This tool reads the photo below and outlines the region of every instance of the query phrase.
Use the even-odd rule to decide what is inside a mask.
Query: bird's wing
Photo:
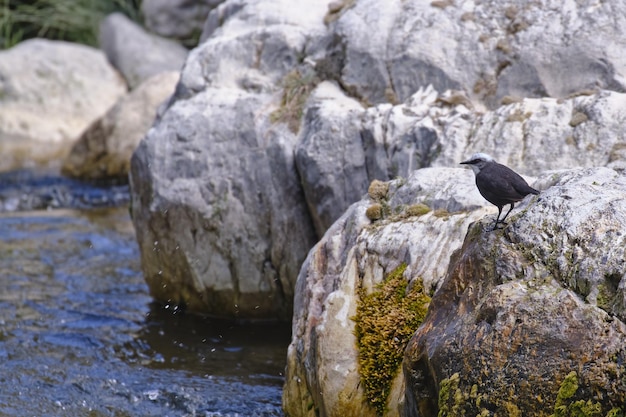
[[[481,194],[489,201],[497,206],[501,206],[521,200],[523,197],[512,185],[506,175],[489,175],[489,171],[482,170],[476,177],[476,183]]]

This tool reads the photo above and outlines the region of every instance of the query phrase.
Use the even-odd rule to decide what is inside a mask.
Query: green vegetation
[[[386,409],[386,404],[393,380],[403,359],[403,352],[408,342],[425,317],[430,298],[425,292],[421,280],[415,280],[409,290],[409,282],[403,276],[407,264],[403,264],[390,273],[384,280],[376,286],[371,294],[367,294],[364,288],[359,288],[359,299],[355,318],[355,333],[359,355],[359,367],[361,379],[367,399],[378,415],[383,415]]]
[[[100,21],[109,13],[117,11],[124,13],[132,19],[138,21],[140,20],[139,12],[141,0],[4,0],[0,8],[0,49],[9,48],[23,40],[37,37],[74,42],[95,46],[98,42],[98,34]]]
[[[430,207],[424,204],[418,203],[420,204],[414,204],[408,207],[406,211],[407,216],[421,216],[431,211]]]
[[[572,371],[565,377],[560,386],[552,413],[548,417],[625,417],[624,410],[617,407],[603,413],[601,404],[592,400],[574,399],[579,387],[577,372]],[[474,405],[479,410],[477,416],[491,415],[489,411],[482,407],[482,403],[489,400],[488,396],[479,392],[477,385],[473,385],[469,393],[461,390],[459,386],[461,380],[458,372],[442,380],[439,385],[438,417],[449,417],[467,415],[467,409],[472,409]],[[498,401],[495,405],[506,411],[506,415],[513,417],[523,416],[523,412],[513,403],[506,401]]]
[[[560,386],[554,408],[554,413],[549,417],[624,417],[623,409],[613,408],[604,416],[602,412],[602,408],[601,404],[588,400],[583,400],[571,401],[578,390],[579,386],[577,373],[573,370],[565,378]]]
[[[294,133],[298,132],[306,101],[310,94],[320,81],[316,75],[312,74],[303,74],[297,70],[293,70],[285,76],[282,83],[283,91],[280,108],[274,111],[270,116],[270,120],[274,123],[286,123],[290,130]]]

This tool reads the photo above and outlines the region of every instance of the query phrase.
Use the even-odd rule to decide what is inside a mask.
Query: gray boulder
[[[576,30],[572,25],[558,25],[549,32],[542,9],[515,3],[502,4],[492,1],[470,7],[438,2],[420,4],[366,1],[322,3],[310,0],[296,4],[282,0],[227,0],[209,12],[201,37],[202,43],[189,54],[169,108],[139,148],[132,169],[135,219],[152,290],[161,299],[175,301],[195,298],[209,301],[214,287],[220,288],[222,304],[244,278],[240,271],[255,271],[247,276],[264,276],[267,269],[259,259],[269,259],[247,245],[270,249],[278,240],[256,221],[255,212],[242,210],[239,203],[217,207],[221,188],[211,184],[219,178],[242,178],[241,166],[253,171],[248,153],[271,146],[285,163],[293,162],[296,168],[277,164],[277,172],[289,172],[294,177],[273,178],[277,195],[289,195],[288,201],[306,198],[289,206],[310,229],[310,218],[319,238],[346,209],[364,193],[372,179],[388,180],[423,167],[452,167],[476,151],[484,151],[525,174],[535,175],[547,169],[561,169],[575,166],[624,165],[623,141],[619,135],[625,94],[609,90],[620,90],[621,59],[606,28],[600,25],[612,16],[608,6],[596,7],[592,17],[576,4],[571,15],[588,25],[581,29],[584,61],[602,53],[615,71],[597,71],[591,65],[583,77],[563,76],[571,84],[558,86],[554,68],[540,67],[563,51]],[[247,225],[245,233],[207,230],[207,238],[221,251],[219,258],[231,261],[229,250],[235,246],[244,254],[255,254],[245,267],[223,261],[231,272],[216,286],[204,271],[191,267],[205,252],[200,243],[190,243],[176,268],[165,281],[155,274],[164,273],[169,258],[154,256],[154,240],[176,248],[179,231],[166,223],[163,232],[154,231],[162,216],[157,207],[166,207],[170,198],[189,219],[182,223],[194,230],[204,230],[205,218],[216,210],[229,212],[229,222]],[[267,185],[252,179],[235,188],[238,201],[260,201],[259,191]],[[170,194],[177,169],[189,177],[179,190],[203,190],[186,199]],[[592,85],[608,88],[563,99],[529,98],[516,100],[513,96],[564,95]],[[304,259],[307,246],[316,239],[306,231],[306,243],[289,241],[290,259]],[[510,69],[529,68],[528,78],[516,84],[500,76]],[[227,149],[224,134],[204,125],[208,121],[229,133],[232,144]],[[205,302],[192,304],[218,314],[223,310]],[[271,206],[275,217],[287,215],[282,203]],[[284,288],[292,288],[295,276],[280,278]],[[256,157],[262,166],[275,157],[264,152],[269,158]],[[224,119],[242,127],[240,133],[224,123]],[[607,42],[591,35],[592,30],[607,37]],[[510,104],[497,107],[501,97]],[[229,303],[242,306],[234,297]],[[527,36],[524,45],[517,38]],[[289,263],[289,272],[298,269]],[[203,175],[205,168],[212,178]]]
[[[373,104],[392,101],[403,102],[422,86],[432,84],[439,93],[451,89],[465,90],[477,105],[495,109],[505,97],[564,97],[581,90],[595,88],[624,91],[624,56],[620,53],[621,25],[615,22],[623,3],[619,2],[590,9],[585,4],[575,4],[565,13],[561,7],[552,7],[548,0],[530,7],[526,1],[485,1],[478,4],[457,4],[448,1],[430,2],[406,2],[397,0],[381,3],[369,0],[344,3],[330,27],[342,52],[341,80],[346,89],[361,99]]]
[[[158,36],[147,32],[140,26],[121,13],[113,13],[105,18],[100,24],[100,46],[110,61],[123,75],[132,90],[144,81],[157,73],[169,71],[180,71],[184,63],[188,53],[187,49],[175,41]]]
[[[26,167],[43,166],[58,168],[59,161],[65,156],[74,142],[85,129],[104,114],[127,91],[124,81],[109,63],[102,52],[90,47],[58,41],[34,39],[22,42],[12,48],[0,52],[0,170],[4,171]]]
[[[570,170],[552,174],[543,180],[554,185],[546,190],[501,232],[484,233],[485,221],[471,226],[461,250],[453,259],[441,287],[432,300],[428,316],[407,347],[403,365],[406,382],[405,415],[422,417],[448,415],[514,415],[537,416],[552,412],[556,415],[620,415],[625,411],[626,393],[624,389],[626,326],[626,277],[624,264],[626,243],[626,178],[616,171],[604,168]]]
[[[297,137],[283,124],[271,122],[274,101],[279,92],[277,85],[296,65],[302,50],[306,50],[309,34],[323,31],[322,19],[327,7],[314,0],[298,3],[300,11],[287,13],[264,1],[250,2],[235,16],[223,23],[218,32],[192,51],[183,70],[176,94],[167,109],[139,145],[131,160],[132,213],[141,252],[144,273],[153,295],[160,301],[183,304],[193,310],[226,317],[273,318],[288,320],[291,316],[295,281],[299,268],[316,238],[293,161],[293,152]]]
[[[141,9],[146,27],[152,32],[164,37],[176,39],[188,46],[194,46],[196,45],[206,19],[210,11],[223,2],[225,0],[143,0],[141,3]]]
[[[131,156],[140,141],[145,135],[154,122],[158,109],[174,92],[179,76],[179,72],[162,72],[151,77],[121,99],[101,118],[84,131],[63,162],[62,171],[64,175],[79,179],[93,180],[110,179],[119,179],[125,182],[128,177]]]

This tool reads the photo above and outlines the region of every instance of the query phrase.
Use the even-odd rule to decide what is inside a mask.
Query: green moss
[[[424,204],[415,204],[410,206],[409,206],[406,211],[406,215],[409,216],[421,216],[431,211],[430,207]]]
[[[566,401],[573,397],[578,389],[578,379],[576,371],[571,371],[565,378],[560,387],[558,392],[556,401],[555,408],[564,405]]]
[[[270,120],[275,123],[286,123],[292,132],[297,133],[303,113],[305,104],[310,94],[320,81],[318,77],[313,74],[302,75],[299,70],[293,70],[285,76],[282,83],[283,91],[280,108],[271,113]]]
[[[438,209],[433,212],[433,215],[438,218],[446,218],[450,216],[451,215],[447,209],[441,208],[442,209]]]
[[[366,215],[371,221],[375,221],[381,219],[383,216],[383,207],[380,203],[376,203],[367,208],[365,213]]]
[[[368,188],[368,194],[374,201],[378,201],[386,199],[389,189],[389,183],[378,180],[373,180],[370,184]]]
[[[622,409],[618,408],[613,408],[607,413],[605,417],[624,417],[624,412]]]
[[[410,289],[407,281],[403,276],[407,264],[403,264],[390,273],[384,280],[376,286],[371,294],[366,294],[365,288],[360,288],[356,315],[352,318],[355,322],[355,333],[359,355],[359,371],[366,398],[379,415],[383,415],[386,409],[386,404],[393,380],[403,359],[403,353],[406,345],[425,317],[430,298],[424,292],[422,280],[414,280]]]

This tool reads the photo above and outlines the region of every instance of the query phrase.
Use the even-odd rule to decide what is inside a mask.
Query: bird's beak
[[[468,161],[464,161],[459,164],[470,164],[471,162],[471,160],[466,160]]]

